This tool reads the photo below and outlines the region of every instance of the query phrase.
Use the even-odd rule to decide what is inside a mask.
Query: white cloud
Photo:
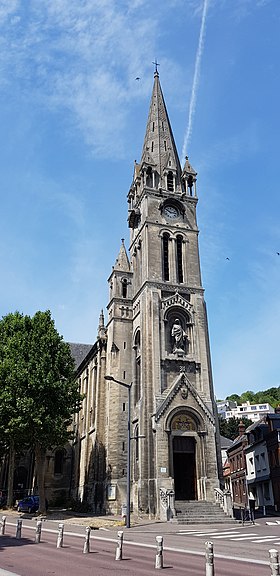
[[[19,0],[0,0],[0,23],[2,23],[6,20],[11,16],[12,16],[14,12],[18,9],[19,4]]]
[[[110,0],[77,2],[72,0],[50,0],[45,3],[31,2],[27,5],[13,2],[14,27],[7,25],[3,31],[0,60],[2,72],[0,81],[3,87],[9,85],[21,92],[22,97],[38,106],[54,107],[59,110],[68,110],[69,120],[79,128],[95,154],[108,156],[122,155],[122,146],[116,146],[116,131],[120,142],[128,119],[129,104],[147,94],[148,86],[146,82],[136,83],[135,76],[143,76],[147,66],[151,67],[151,63],[155,50],[158,22],[157,18],[147,18],[146,11],[141,17],[136,17],[139,6],[144,6],[144,2],[125,3],[120,4]],[[9,13],[7,4],[5,14]]]

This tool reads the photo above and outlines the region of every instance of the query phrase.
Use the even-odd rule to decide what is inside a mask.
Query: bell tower
[[[159,515],[165,494],[175,492],[175,500],[205,499],[214,501],[214,488],[219,486],[219,453],[216,434],[217,420],[212,380],[206,308],[201,280],[196,213],[197,197],[197,174],[187,157],[182,171],[157,71],[156,70],[141,160],[139,164],[135,162],[133,180],[128,196],[128,222],[130,229],[130,265],[133,276],[132,289],[132,303],[133,387],[134,391],[133,416],[134,427],[141,438],[134,441],[133,460],[132,498],[136,509]]]

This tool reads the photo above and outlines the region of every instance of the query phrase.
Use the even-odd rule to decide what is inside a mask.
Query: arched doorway
[[[171,426],[172,454],[173,466],[173,473],[175,493],[175,500],[193,500],[197,499],[197,487],[196,464],[196,441],[194,432],[196,432],[197,426],[192,417],[185,413],[179,413],[172,419]]]
[[[182,436],[173,436],[173,464],[174,476],[175,498],[177,500],[193,500],[197,498],[196,487],[196,473],[195,450],[195,441],[194,437]]]

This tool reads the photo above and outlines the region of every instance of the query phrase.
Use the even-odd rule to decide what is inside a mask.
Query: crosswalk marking
[[[181,530],[177,533],[181,535],[192,536],[197,538],[204,537],[209,537],[214,540],[222,539],[226,540],[237,541],[235,542],[248,540],[254,543],[266,543],[272,542],[276,545],[280,544],[280,539],[279,534],[275,535],[259,535],[255,532],[242,532],[239,527],[238,527],[223,531],[216,529],[204,531],[194,530]],[[280,521],[277,521],[278,526],[280,523]]]
[[[272,540],[274,540],[280,537],[279,536],[278,534],[277,536],[263,537],[258,537],[258,539],[253,539],[252,542],[262,543],[264,542],[268,542]]]
[[[235,534],[230,533],[232,534],[218,535],[220,536],[213,536],[213,538],[218,539],[222,539],[224,537],[232,539],[232,540],[243,539],[243,538],[244,537],[236,538],[232,536],[236,536],[236,532]],[[257,534],[255,533],[248,533],[243,535],[249,539],[253,536],[257,536]],[[247,538],[244,538],[245,540]]]
[[[192,533],[189,531],[180,531],[180,534],[188,534],[196,536],[203,536],[212,535],[219,534],[217,535],[224,534],[236,534],[236,531],[232,531],[237,529],[234,529],[230,531],[221,532],[220,530],[198,531],[192,531]]]
[[[236,541],[247,540],[251,540],[253,536],[254,539],[252,541],[257,541],[260,539],[264,539],[259,541],[265,541],[271,539],[279,538],[279,536],[277,535],[263,536],[258,536],[257,534],[253,533],[251,533],[251,536],[245,535],[244,536],[244,537],[239,536],[241,537],[232,538],[232,540]]]
[[[182,534],[193,534],[197,533],[197,530],[179,530],[179,533]],[[218,530],[214,530],[214,532],[218,532]]]

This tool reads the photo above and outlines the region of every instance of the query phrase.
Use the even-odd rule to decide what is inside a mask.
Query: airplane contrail
[[[201,61],[203,53],[204,43],[206,28],[206,19],[209,0],[204,0],[199,39],[195,62],[195,66],[194,73],[189,110],[188,123],[184,139],[182,151],[182,165],[184,164],[187,151],[192,131],[194,117],[196,104],[200,70]]]

